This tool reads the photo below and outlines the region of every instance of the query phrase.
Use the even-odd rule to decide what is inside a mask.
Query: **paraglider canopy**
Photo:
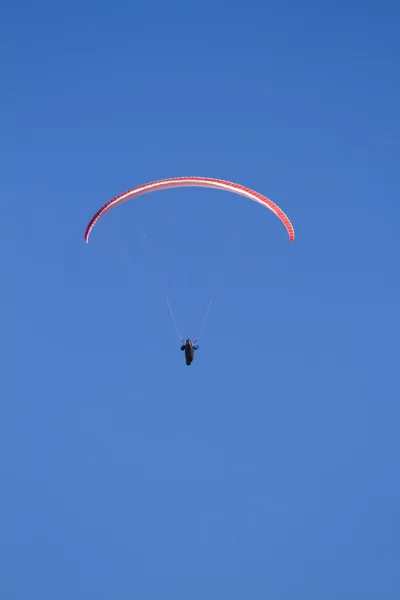
[[[112,199],[101,208],[97,212],[90,221],[86,229],[84,237],[86,244],[88,242],[91,231],[99,219],[107,212],[113,208],[139,195],[171,188],[186,187],[203,187],[223,190],[239,194],[268,208],[280,219],[286,228],[289,235],[290,242],[293,242],[295,236],[293,227],[290,221],[284,212],[274,203],[268,198],[257,192],[236,183],[217,179],[201,177],[182,177],[159,180],[138,186]]]

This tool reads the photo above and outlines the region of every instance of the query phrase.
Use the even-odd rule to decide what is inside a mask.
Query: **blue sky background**
[[[0,597],[5,600],[170,599],[398,599],[400,595],[399,366],[399,272],[400,6],[394,2],[114,3],[4,3],[0,20],[2,291],[0,441]],[[103,217],[86,247],[82,235],[92,214],[112,197],[143,182],[186,174],[230,179],[268,195],[290,216],[297,234],[291,245],[283,226],[271,212],[240,197],[213,190],[175,190],[142,197]],[[212,305],[193,365],[187,369],[163,295],[164,281],[183,336],[198,335],[210,293]]]

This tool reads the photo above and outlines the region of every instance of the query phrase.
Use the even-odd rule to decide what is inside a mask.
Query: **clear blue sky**
[[[2,289],[0,443],[0,596],[2,600],[171,600],[267,600],[398,600],[400,594],[399,300],[400,8],[398,2],[193,2],[73,2],[6,3],[0,11]],[[112,197],[143,182],[187,174],[234,180],[267,195],[289,215],[297,234],[292,245],[283,226],[271,212],[240,197],[213,190],[179,190],[144,196],[103,217],[86,247],[82,236],[92,214]],[[210,293],[214,299],[194,363],[187,368],[162,293],[164,275],[175,316],[184,336],[197,336]]]

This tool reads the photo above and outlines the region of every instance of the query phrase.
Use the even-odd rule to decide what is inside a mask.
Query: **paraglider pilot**
[[[194,358],[194,350],[198,350],[199,346],[195,339],[195,343],[193,344],[189,338],[188,338],[185,343],[181,345],[181,350],[186,352],[185,353],[186,365],[190,366]]]

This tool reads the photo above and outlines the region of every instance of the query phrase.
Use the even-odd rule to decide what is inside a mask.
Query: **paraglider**
[[[286,215],[278,206],[265,196],[255,191],[245,187],[239,184],[219,179],[203,177],[178,177],[159,180],[147,183],[133,188],[113,198],[98,210],[87,225],[84,236],[85,243],[88,243],[89,237],[94,227],[102,216],[115,207],[138,196],[151,192],[164,190],[172,188],[189,187],[200,187],[217,189],[234,193],[245,197],[264,206],[273,212],[278,217],[285,227],[289,236],[289,241],[293,243],[295,235],[293,226],[289,219]],[[181,350],[185,352],[186,365],[190,366],[193,361],[195,352],[199,346],[195,341],[194,345],[189,338],[183,344],[183,337],[181,340]],[[165,299],[178,336],[180,336],[167,294],[165,293]],[[211,299],[204,319],[203,328],[211,302]]]
[[[194,351],[198,350],[199,346],[196,340],[193,344],[189,338],[187,338],[185,343],[181,345],[181,350],[186,352],[185,353],[186,365],[190,366],[194,358]]]

